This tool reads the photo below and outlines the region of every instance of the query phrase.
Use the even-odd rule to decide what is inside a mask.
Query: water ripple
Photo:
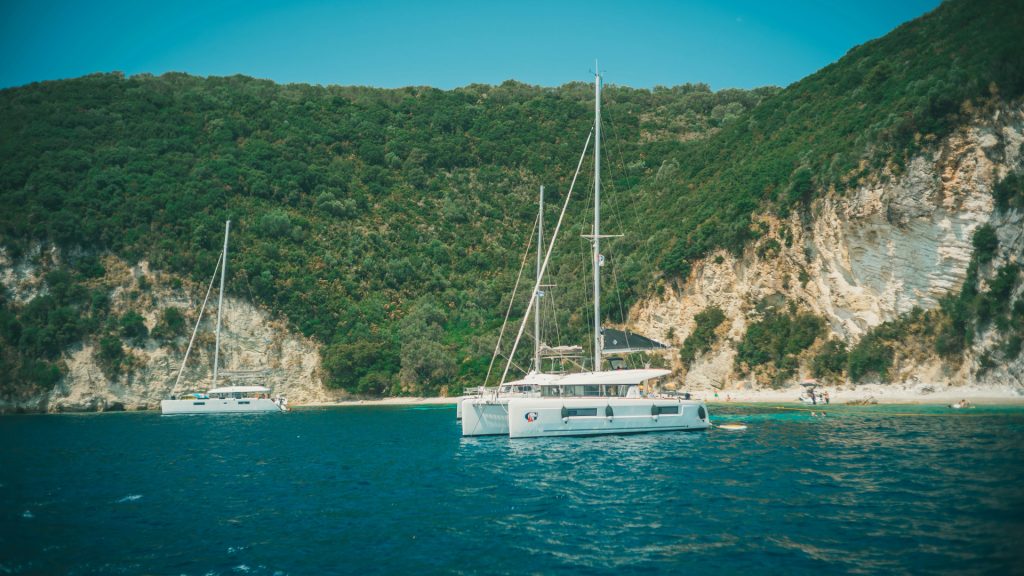
[[[949,573],[1014,572],[1024,565],[1024,485],[1024,409],[979,409],[966,418],[925,408],[830,408],[826,419],[791,410],[729,406],[716,410],[717,421],[745,422],[749,429],[593,438],[555,438],[515,441],[504,438],[460,438],[452,408],[362,408],[299,410],[285,417],[162,418],[147,414],[0,418],[0,487],[0,571],[12,573],[127,574],[141,573],[274,575],[347,572],[373,574],[627,574],[657,572],[698,574],[765,573]]]

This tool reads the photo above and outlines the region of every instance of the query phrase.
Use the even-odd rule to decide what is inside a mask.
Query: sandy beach
[[[819,386],[816,392],[828,391],[831,404],[841,405],[867,403],[890,404],[931,404],[946,405],[965,400],[973,404],[1024,404],[1024,389],[1009,386],[989,387],[932,385],[928,384],[900,385],[867,384],[855,386]],[[739,390],[728,390],[705,392],[694,394],[709,402],[795,403],[803,392],[803,386],[795,386],[784,389]]]
[[[429,405],[454,404],[462,397],[387,397],[389,398],[359,400],[361,399],[343,400],[330,402],[304,403],[300,406],[377,406],[400,405]]]
[[[899,384],[867,384],[855,386],[819,386],[817,391],[828,391],[831,404],[838,405],[864,403],[893,404],[951,404],[964,399],[973,404],[1024,404],[1024,389],[1009,385],[992,387],[966,386],[953,386],[926,384],[903,385]],[[787,388],[750,390],[744,389],[704,390],[692,392],[694,398],[702,399],[708,402],[769,403],[795,403],[804,390],[800,385]],[[433,405],[454,404],[462,397],[390,397],[381,399],[349,400],[303,404],[303,406],[378,406],[401,405]]]

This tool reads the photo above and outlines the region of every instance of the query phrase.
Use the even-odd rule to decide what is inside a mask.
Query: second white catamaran
[[[220,276],[220,285],[215,336],[214,357],[211,388],[205,392],[195,392],[177,393],[170,398],[161,401],[161,414],[204,414],[270,412],[284,412],[288,410],[286,398],[280,396],[271,398],[271,389],[263,386],[217,386],[220,369],[220,340],[222,320],[223,298],[227,264],[228,241],[231,221],[227,221],[225,227],[224,246],[219,260],[202,306],[173,389],[176,392],[180,386],[186,363],[193,346],[200,323],[215,280],[219,270]]]
[[[708,410],[703,401],[678,398],[643,397],[642,388],[667,376],[671,371],[663,369],[636,369],[602,370],[602,351],[607,350],[601,325],[600,284],[601,261],[600,244],[600,213],[601,75],[595,72],[594,175],[594,217],[592,234],[588,235],[592,250],[594,317],[593,338],[593,371],[559,375],[531,373],[520,382],[531,384],[531,393],[501,396],[501,385],[496,393],[464,399],[461,406],[463,436],[506,434],[512,438],[555,436],[578,436],[685,430],[703,430],[711,426]],[[541,288],[541,283],[561,222],[560,218],[543,262],[539,267],[528,310],[533,307]],[[509,365],[525,326],[525,320],[521,325],[509,361]],[[536,371],[540,368],[539,359],[535,359]],[[507,364],[502,382],[509,369]],[[565,205],[573,191],[571,187]]]

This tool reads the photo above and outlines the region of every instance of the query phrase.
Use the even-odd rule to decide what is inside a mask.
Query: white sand
[[[342,400],[331,402],[307,403],[300,405],[305,406],[365,406],[402,405],[428,405],[455,404],[462,397],[388,397],[388,398],[365,400]]]
[[[964,399],[973,404],[1024,404],[1024,389],[1008,386],[955,386],[920,384],[867,384],[854,386],[819,386],[815,392],[828,391],[832,404],[860,403],[865,401],[882,404],[951,404]],[[794,386],[786,389],[738,390],[728,390],[718,391],[718,398],[714,397],[714,392],[699,393],[694,396],[713,402],[797,402],[803,391],[803,386]]]

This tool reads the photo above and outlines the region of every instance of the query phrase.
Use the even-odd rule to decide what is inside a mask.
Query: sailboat
[[[280,396],[272,398],[270,389],[263,386],[241,386],[231,385],[218,387],[220,341],[222,321],[223,298],[227,264],[228,243],[230,228],[230,220],[226,222],[223,249],[209,286],[173,389],[178,391],[186,361],[192,349],[205,308],[219,271],[220,275],[220,289],[218,299],[213,371],[210,389],[205,392],[192,392],[181,394],[161,401],[161,414],[203,414],[224,413],[287,412],[287,400]]]
[[[533,367],[522,379],[503,383],[492,390],[482,386],[476,393],[460,400],[457,407],[457,417],[462,423],[463,436],[508,435],[508,401],[515,397],[534,397],[540,395],[540,384],[556,380],[561,375],[555,374],[544,374],[541,353],[542,345],[540,335],[540,283],[542,268],[543,220],[544,189],[541,185],[539,196],[539,212],[537,226],[537,247],[536,282],[534,302],[534,354]]]
[[[507,413],[507,427],[510,438],[557,436],[583,436],[661,431],[704,430],[711,426],[708,410],[703,401],[644,396],[642,389],[670,374],[669,370],[648,368],[603,370],[604,335],[601,324],[600,279],[602,259],[600,251],[600,232],[600,133],[601,75],[595,71],[594,180],[594,220],[592,234],[588,235],[592,249],[594,316],[592,371],[564,375],[538,383],[541,393],[538,397],[511,397],[503,406]],[[611,348],[619,351],[633,349],[628,343],[625,347]],[[538,275],[537,291],[547,260]],[[465,405],[463,411],[464,435],[467,410]]]

